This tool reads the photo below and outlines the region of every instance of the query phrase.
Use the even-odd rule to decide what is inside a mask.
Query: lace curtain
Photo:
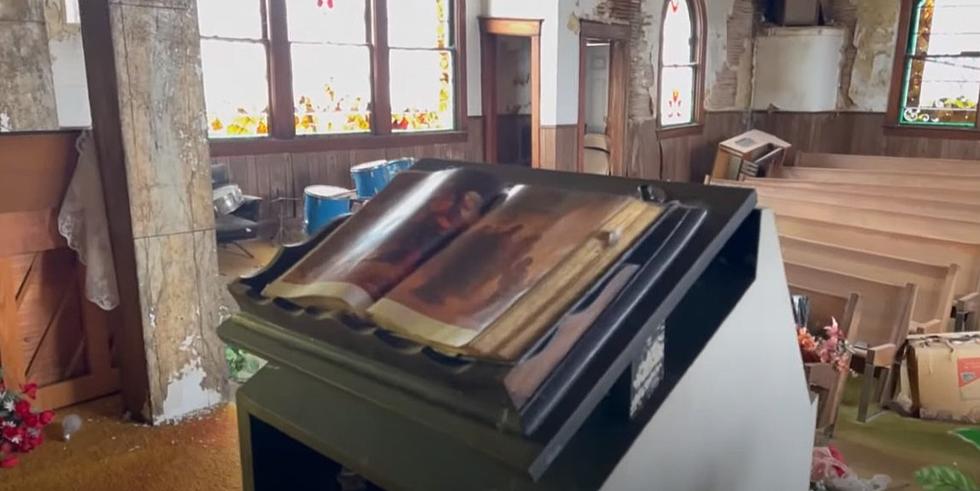
[[[85,291],[86,298],[104,310],[111,310],[119,304],[118,291],[111,247],[101,178],[99,169],[97,152],[91,131],[83,131],[76,142],[79,158],[58,216],[58,228],[61,235],[66,239],[68,246],[76,252],[81,262],[86,266]]]

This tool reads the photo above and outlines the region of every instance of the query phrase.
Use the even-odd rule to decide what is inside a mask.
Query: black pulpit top
[[[614,386],[642,365],[648,391],[651,378],[649,374],[651,340],[662,339],[666,319],[756,206],[754,190],[538,170],[516,167],[428,159],[419,161],[411,170],[433,172],[449,168],[477,166],[512,184],[542,185],[566,189],[639,196],[662,205],[665,211],[633,247],[582,296],[559,322],[553,334],[544,337],[514,364],[447,355],[348,315],[314,308],[304,308],[283,299],[262,297],[261,292],[333,231],[341,219],[300,245],[284,247],[267,267],[252,277],[242,278],[229,287],[242,310],[219,328],[219,336],[268,360],[272,366],[289,367],[372,400],[384,406],[413,412],[413,418],[430,419],[436,428],[450,413],[472,422],[476,432],[495,441],[485,451],[537,478],[541,476],[602,400],[614,392]],[[566,341],[568,345],[554,355],[543,371],[537,368],[552,349]],[[573,330],[576,323],[585,323],[576,337],[562,340],[561,330]],[[636,397],[627,395],[623,406],[636,405]],[[623,418],[630,419],[637,409],[632,407]]]

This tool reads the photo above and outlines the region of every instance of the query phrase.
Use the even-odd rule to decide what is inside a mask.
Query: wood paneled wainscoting
[[[577,167],[578,141],[578,124],[563,125],[541,126],[541,157],[540,168],[544,169],[575,172]]]
[[[303,190],[311,184],[325,184],[353,188],[349,169],[354,165],[375,160],[405,157],[454,159],[479,162],[483,160],[482,120],[478,117],[470,117],[467,124],[468,138],[465,142],[409,146],[380,147],[376,148],[299,153],[276,153],[257,155],[214,157],[212,163],[227,163],[230,168],[232,182],[240,185],[244,193],[264,198],[262,217],[293,219],[303,217]],[[276,201],[280,197],[288,200]]]
[[[797,150],[808,152],[898,156],[908,157],[976,160],[980,154],[980,139],[944,139],[911,135],[907,132],[896,133],[884,127],[885,117],[884,113],[869,113],[847,112],[836,113],[756,112],[752,118],[756,128],[773,134],[793,144]]]
[[[704,175],[710,171],[718,143],[751,128],[749,124],[749,115],[745,112],[706,112],[704,116],[704,124],[701,133],[661,137],[656,130],[657,125],[654,119],[639,121],[631,120],[628,125],[626,160],[627,175],[640,178],[701,182]]]

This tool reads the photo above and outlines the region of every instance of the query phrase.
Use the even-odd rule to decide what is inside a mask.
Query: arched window
[[[901,126],[978,131],[978,102],[980,91],[980,0],[904,0],[902,17],[904,21],[897,51],[895,73],[890,111],[890,121]]]
[[[659,128],[665,129],[696,126],[700,124],[703,110],[704,50],[705,41],[703,33],[704,19],[704,8],[702,0],[667,0],[664,7],[659,62],[659,80],[658,89],[659,111]]]

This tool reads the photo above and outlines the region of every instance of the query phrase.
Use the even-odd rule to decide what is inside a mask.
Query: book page
[[[312,306],[361,312],[388,291],[464,229],[475,222],[504,188],[503,183],[491,174],[474,169],[449,169],[432,173],[408,171],[399,173],[386,188],[300,260],[287,273],[264,288],[263,295],[288,299],[302,306]]]
[[[565,190],[551,187],[518,185],[508,191],[506,199],[367,310],[368,314],[381,326],[425,342],[457,347],[467,344],[496,320],[600,228],[607,221],[634,198],[618,195]]]

